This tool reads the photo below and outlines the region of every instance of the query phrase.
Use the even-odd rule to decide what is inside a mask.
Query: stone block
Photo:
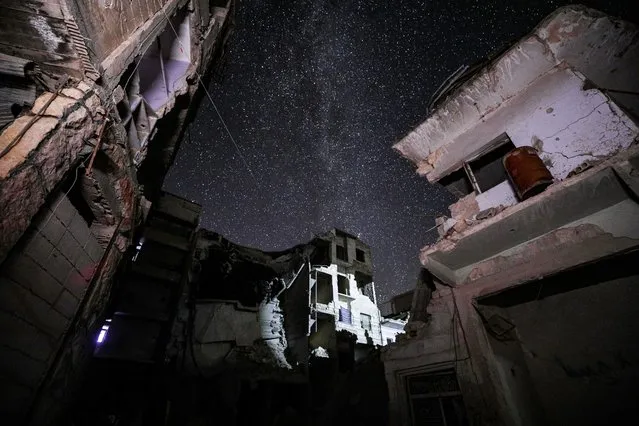
[[[96,95],[94,94],[85,101],[85,104],[88,109],[93,110],[94,110],[101,106],[101,102],[100,98]]]
[[[66,328],[68,324],[68,320],[62,315],[51,307],[52,306],[20,285],[11,280],[4,278],[0,278],[0,309],[17,317],[27,322],[55,339],[59,338]]]
[[[71,233],[68,229],[63,236],[59,244],[58,243],[57,249],[72,265],[76,265],[77,262],[81,255],[85,255],[83,247],[79,244]]]
[[[54,306],[55,309],[67,318],[70,319],[74,316],[76,311],[79,304],[79,299],[73,295],[70,291],[64,290],[60,295]]]
[[[64,96],[56,95],[48,92],[43,94],[36,99],[32,108],[32,112],[36,114],[61,118],[66,115],[67,111],[77,102],[73,99]],[[55,97],[44,111],[45,104],[50,101],[53,96]]]
[[[65,282],[68,275],[73,270],[73,266],[66,258],[61,252],[56,249],[52,253],[47,263],[46,269],[54,278],[60,282]]]
[[[85,94],[83,91],[78,88],[66,88],[61,91],[61,92],[64,96],[77,100],[79,100],[83,98]]]
[[[79,90],[86,94],[87,93],[91,91],[92,91],[92,87],[87,84],[86,82],[82,81],[80,81],[76,87]]]
[[[21,136],[18,142],[0,161],[0,177],[4,178],[25,161],[29,156],[50,133],[54,130],[58,123],[57,119],[50,117],[40,117],[31,125],[23,136]],[[18,118],[7,128],[0,134],[0,149],[3,149],[11,143],[28,125],[32,118],[31,116],[24,116]]]
[[[49,214],[44,218],[42,222],[37,225],[40,232],[53,246],[57,246],[59,244],[62,237],[66,231],[66,228],[62,222],[54,215]]]
[[[73,235],[76,240],[83,248],[89,239],[90,231],[87,223],[81,215],[77,214],[73,219],[69,226],[69,230]]]
[[[0,347],[0,357],[3,361],[0,365],[0,375],[10,381],[35,388],[46,371],[46,364],[41,361],[36,360],[16,350],[5,347]]]
[[[55,342],[33,326],[22,320],[4,311],[0,311],[0,347],[3,346],[19,351],[37,360],[46,361],[50,358],[53,353]]]
[[[87,242],[84,248],[85,251],[93,261],[98,262],[102,259],[105,250],[98,242],[92,234],[89,237]]]
[[[70,111],[67,117],[66,117],[64,126],[68,129],[74,129],[79,127],[83,125],[87,119],[88,115],[87,109],[82,106],[78,106],[78,107]]]
[[[57,299],[62,290],[62,285],[44,269],[28,256],[20,254],[16,254],[5,261],[5,267],[1,273],[18,283],[46,301],[52,303]]]
[[[29,233],[26,237],[27,242],[25,246],[24,251],[28,256],[42,266],[46,265],[48,259],[54,248],[54,247],[41,233],[34,230]]]
[[[71,203],[67,196],[61,193],[50,202],[49,207],[54,214],[65,226],[69,227],[73,219],[78,213],[75,207]]]
[[[70,291],[73,295],[79,299],[82,299],[87,288],[89,283],[83,276],[80,272],[74,269],[69,275],[66,280],[64,286],[66,289]]]

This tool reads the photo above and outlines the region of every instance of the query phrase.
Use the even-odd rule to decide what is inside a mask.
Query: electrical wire
[[[241,151],[235,139],[231,133],[225,121],[202,79],[200,74],[195,68],[194,70],[199,83],[205,92],[226,132],[231,140],[240,158],[248,171],[255,181],[257,183],[259,183],[257,179]],[[173,32],[180,46],[180,50],[184,55],[184,46],[181,41],[178,34],[166,12],[162,9],[167,21]]]
[[[44,229],[54,215],[57,210],[61,204],[71,191],[75,185],[78,179],[78,172],[81,167],[84,167],[86,162],[90,157],[86,157],[76,168],[75,171],[75,175],[74,179],[69,188],[59,200],[49,216],[47,220],[40,228]],[[38,234],[39,233],[44,236],[37,227]]]
[[[460,327],[466,348],[467,353],[467,357],[470,367],[476,381],[478,387],[480,383],[479,377],[474,367],[473,359],[470,353],[470,350],[465,331],[459,311],[453,286],[447,285],[450,288],[454,306],[454,309],[456,313],[460,323]],[[490,407],[486,400],[483,392],[480,392],[482,401],[486,407]]]

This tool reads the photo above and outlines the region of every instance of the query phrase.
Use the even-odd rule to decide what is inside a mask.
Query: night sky
[[[444,190],[417,176],[412,165],[391,149],[392,145],[425,119],[430,94],[460,65],[473,63],[521,38],[552,10],[570,2],[519,0],[498,1],[336,0],[240,0],[223,72],[208,87],[239,148],[226,134],[211,104],[204,99],[165,184],[165,189],[203,204],[202,227],[221,233],[234,242],[267,250],[284,249],[311,239],[313,235],[337,226],[358,236],[372,247],[375,277],[379,302],[413,287],[417,273],[419,248],[435,241],[434,218],[445,213],[454,198]],[[634,1],[586,1],[584,4],[628,19]]]

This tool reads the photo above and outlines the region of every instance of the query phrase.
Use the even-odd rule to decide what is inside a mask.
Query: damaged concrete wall
[[[484,149],[487,143],[505,132],[515,146],[534,146],[555,180],[562,180],[585,163],[589,167],[631,146],[639,134],[639,128],[608,96],[596,89],[588,89],[583,76],[571,70],[554,69],[541,77],[498,110],[446,145],[447,154],[438,160],[434,174],[445,174]],[[476,196],[480,211],[491,207],[508,206],[516,203],[517,199],[508,180]]]
[[[630,78],[639,64],[636,55],[639,30],[631,24],[610,19],[597,12],[579,7],[558,10],[531,35],[525,38],[481,71],[450,96],[426,121],[397,144],[395,148],[418,166],[418,172],[428,177],[432,181],[437,180],[459,167],[461,162],[479,152],[479,146],[468,147],[459,139],[482,121],[491,118],[503,108],[513,109],[509,101],[518,96],[554,68],[574,67],[577,72],[582,72],[611,97],[613,92],[603,89],[614,80],[613,74],[618,72],[621,77],[615,80],[614,87],[636,92],[636,79]],[[479,144],[490,142],[499,133],[489,131],[479,137]],[[538,99],[539,112],[555,110],[552,106],[544,106],[542,101]],[[625,124],[608,129],[613,132],[623,131]],[[529,139],[519,141],[519,145],[532,145]],[[631,126],[632,132],[636,133],[636,126]],[[528,133],[533,133],[538,129],[530,129]],[[464,151],[453,153],[457,148]],[[563,124],[567,125],[572,122],[568,120]],[[615,109],[613,115],[620,115]],[[537,99],[531,94],[531,100]]]
[[[87,361],[91,356],[110,296],[115,272],[131,242],[142,216],[141,204],[149,204],[142,196],[128,134],[112,96],[124,70],[135,65],[136,56],[144,51],[139,38],[133,37],[120,44],[108,57],[114,60],[108,69],[100,68],[94,55],[90,59],[83,41],[94,36],[77,27],[78,11],[59,1],[18,3],[11,1],[0,6],[3,20],[8,9],[48,17],[49,9],[58,11],[54,19],[47,19],[48,27],[61,41],[58,45],[60,55],[32,58],[29,43],[39,41],[29,37],[12,44],[12,51],[21,61],[36,59],[34,79],[39,96],[30,108],[4,129],[0,138],[0,264],[4,261],[0,290],[11,304],[2,307],[2,316],[23,328],[25,338],[8,332],[8,347],[21,346],[19,357],[12,353],[2,371],[3,383],[14,387],[14,399],[6,399],[12,407],[1,406],[20,425],[29,411],[30,424],[45,425],[54,421],[76,391]],[[180,86],[166,104],[165,112],[175,111],[162,126],[162,137],[150,137],[154,150],[162,153],[161,158],[142,163],[145,179],[159,186],[175,152],[189,110],[198,88],[195,71],[203,75],[228,35],[224,14],[216,13],[215,26],[189,26],[193,61]],[[61,192],[68,193],[73,205],[85,217],[90,238],[81,242],[79,235],[65,224],[59,242],[39,241],[39,249],[31,246],[32,231],[38,229],[40,217]],[[141,24],[135,33],[151,40],[168,27],[164,13],[153,13],[154,18]],[[64,321],[51,320],[51,326],[34,331],[41,315],[62,316]],[[4,274],[15,265],[14,258],[33,267],[29,271],[21,270],[22,276]],[[124,5],[116,2],[76,2],[83,7]],[[51,283],[52,290],[64,288],[54,295],[42,293],[38,284]],[[187,1],[173,1],[167,11],[169,17],[178,5],[185,5]],[[42,333],[53,345],[46,351],[42,350]],[[87,252],[91,260],[92,276],[83,265]],[[83,282],[73,280],[65,275],[78,270]],[[186,10],[199,22],[199,8]],[[65,221],[54,215],[47,227]],[[53,252],[63,255],[41,265]],[[17,20],[15,25],[28,23],[26,18]],[[97,75],[92,70],[93,65],[102,72]],[[30,346],[24,344],[29,338],[35,343]],[[88,241],[96,253],[90,255]],[[68,71],[69,63],[76,72]],[[103,255],[95,258],[100,249]]]
[[[486,149],[487,144],[505,132],[515,146],[535,146],[555,179],[561,180],[584,161],[598,161],[630,146],[638,136],[639,130],[634,122],[606,95],[597,89],[588,88],[585,78],[571,69],[554,68],[526,87],[482,120],[468,124],[468,128],[456,136],[447,133],[446,154],[439,156],[432,164],[433,168],[428,179],[437,179],[459,168],[463,161],[467,161]]]
[[[633,388],[639,374],[639,349],[636,328],[628,326],[638,319],[639,314],[635,302],[639,279],[633,267],[637,254],[628,254],[596,266],[588,266],[539,281],[533,284],[482,300],[482,306],[501,309],[499,323],[515,328],[506,334],[501,333],[496,316],[487,326],[489,337],[502,382],[507,386],[504,390],[505,397],[517,397],[506,400],[514,424],[527,425],[542,424],[578,424],[591,425],[622,422],[633,414]],[[525,385],[515,394],[513,380],[526,381]],[[566,292],[561,291],[562,284],[571,290]],[[512,348],[508,351],[503,349],[508,346]]]
[[[84,34],[91,34],[90,46],[95,62],[100,63],[123,42],[136,30],[146,22],[166,4],[172,0],[131,0],[127,1],[117,0],[102,0],[94,2],[89,2],[77,0],[68,0],[69,7],[74,13]]]
[[[3,354],[1,394],[5,396],[0,403],[0,416],[13,422],[22,420],[48,370],[51,366],[67,332],[104,253],[104,249],[90,232],[88,225],[64,194],[60,194],[40,212],[33,225],[0,269],[0,327],[2,331],[0,337]]]
[[[79,155],[89,140],[97,144],[99,131],[106,117],[100,99],[92,88],[82,82],[75,87],[64,89],[58,94],[46,93],[37,99],[30,113],[19,118],[0,133],[0,148],[3,152],[0,162],[0,262],[4,259],[9,250],[27,228],[32,218],[39,210],[45,200],[72,167],[78,167]]]
[[[544,40],[557,61],[565,61],[583,73],[591,81],[638,120],[639,118],[639,82],[636,77],[636,71],[639,67],[639,29],[636,24],[613,17],[592,9],[576,6],[562,8],[537,27],[536,33],[540,39]]]
[[[308,263],[316,250],[316,245],[325,246],[324,242],[319,240],[282,252],[270,253],[234,244],[217,234],[203,230],[199,232],[198,249],[199,266],[195,272],[196,288],[198,289],[194,329],[194,353],[200,370],[210,375],[230,365],[237,369],[237,374],[243,377],[283,378],[301,373],[309,357],[307,336],[309,313],[308,286]]]
[[[422,263],[441,279],[451,284],[468,284],[480,281],[489,281],[501,285],[513,285],[544,273],[551,273],[573,265],[594,260],[636,245],[639,237],[639,226],[634,218],[639,210],[639,206],[624,188],[631,188],[635,179],[628,174],[623,178],[606,164],[548,188],[544,194],[521,203],[449,236],[437,243],[422,250],[421,257]],[[630,169],[630,162],[622,161],[614,164],[627,164]]]
[[[40,69],[45,72],[44,78],[54,78],[59,75],[66,74],[82,79],[87,65],[78,48],[84,49],[83,40],[74,36],[74,23],[66,8],[65,0],[30,0],[26,2],[18,0],[4,0],[0,6],[0,53],[29,60],[38,64]]]
[[[281,305],[284,315],[284,324],[288,345],[291,350],[291,363],[294,365],[304,365],[308,364],[309,345],[308,339],[309,321],[309,293],[310,275],[309,264],[305,263],[298,272],[297,276],[286,291],[281,296],[282,300]]]

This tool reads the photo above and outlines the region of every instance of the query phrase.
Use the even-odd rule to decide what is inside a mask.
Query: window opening
[[[460,390],[454,370],[446,370],[433,373],[411,376],[407,378],[408,397],[414,426],[426,424],[436,426],[469,426]]]
[[[346,295],[350,295],[349,286],[349,281],[347,277],[340,275],[338,275],[338,293],[340,293]]]
[[[361,313],[360,315],[361,327],[365,330],[369,330],[367,331],[372,332],[372,318],[370,315]]]
[[[366,260],[365,252],[364,251],[360,249],[356,249],[356,260],[360,262],[365,262]]]
[[[337,258],[343,261],[347,261],[348,260],[345,247],[341,245],[337,245],[336,248],[336,254]]]
[[[487,151],[473,159],[464,162],[460,169],[439,180],[439,183],[446,187],[451,193],[459,198],[461,198],[473,192],[477,194],[487,191],[505,181],[508,181],[508,176],[503,164],[503,159],[505,155],[516,148],[507,135],[503,134],[490,144],[491,148]]]
[[[317,284],[316,299],[315,303],[328,304],[333,301],[333,292],[332,279],[331,275],[322,272],[318,272],[316,286]]]

